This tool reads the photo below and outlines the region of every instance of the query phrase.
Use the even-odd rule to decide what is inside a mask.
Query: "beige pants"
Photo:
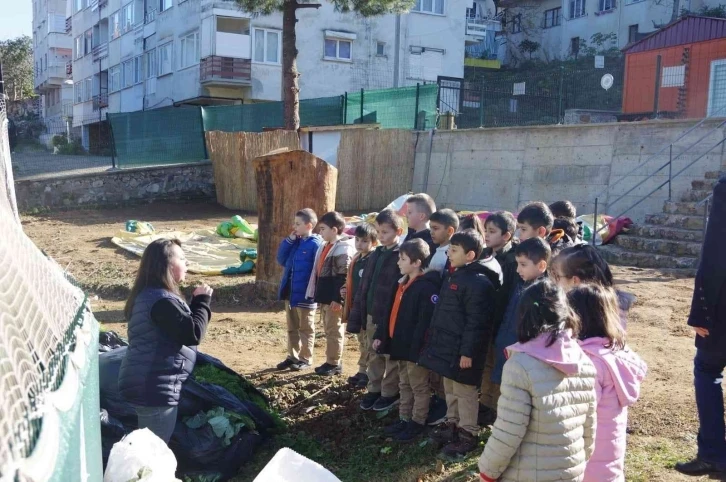
[[[321,307],[321,313],[326,339],[326,363],[336,366],[341,364],[345,338],[345,326],[341,321],[342,311],[334,311],[330,305],[324,304]]]
[[[500,394],[500,385],[494,384],[491,380],[491,376],[495,363],[495,348],[492,341],[489,347],[485,364],[481,385],[481,392],[479,402],[486,407],[496,411],[498,401]]]
[[[429,380],[430,386],[430,390],[436,394],[440,399],[445,400],[445,393],[443,381],[443,377],[437,373],[430,371]]]
[[[392,397],[398,395],[399,375],[397,362],[391,361],[389,356],[378,354],[372,347],[373,338],[375,334],[376,327],[372,321],[372,316],[368,315],[367,320],[366,333],[368,348],[368,365],[367,372],[369,379],[367,390],[370,393],[380,393],[384,397]]]
[[[429,375],[429,370],[415,363],[407,361],[398,361],[400,398],[399,413],[400,418],[406,420],[411,419],[418,424],[425,425],[429,410],[430,398]]]
[[[291,307],[289,301],[286,301],[285,306],[288,336],[288,358],[294,361],[304,361],[312,364],[313,359],[315,327],[315,310],[312,310],[303,308]]]
[[[358,342],[360,355],[358,361],[358,373],[367,375],[368,359],[369,356],[366,331],[362,329],[357,335]]]
[[[444,378],[444,384],[446,395],[447,411],[446,420],[456,423],[458,427],[469,432],[474,435],[477,435],[479,430],[478,423],[478,391],[476,386],[462,384],[448,378]]]

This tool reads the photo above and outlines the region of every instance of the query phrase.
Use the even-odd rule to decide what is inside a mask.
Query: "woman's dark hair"
[[[610,340],[605,347],[615,350],[623,349],[625,345],[625,334],[621,326],[617,295],[613,289],[594,284],[588,284],[579,286],[568,292],[567,296],[570,306],[579,317],[581,324],[580,340],[595,337],[602,337]]]
[[[517,338],[520,343],[526,343],[542,334],[549,333],[549,338],[546,346],[550,346],[554,343],[561,333],[568,329],[572,330],[573,338],[578,335],[580,327],[579,319],[569,306],[564,291],[555,283],[547,278],[535,283],[526,289],[522,294],[517,307]]]
[[[608,264],[593,246],[589,245],[578,245],[573,247],[567,248],[561,251],[559,255],[555,258],[554,263],[564,277],[570,279],[576,276],[584,283],[595,283],[607,287],[613,287],[613,276]]]
[[[468,214],[460,219],[458,231],[461,232],[468,230],[473,230],[477,232],[483,239],[485,236],[485,231],[484,224],[481,220],[478,215],[474,214]]]
[[[146,287],[161,288],[178,295],[180,294],[177,284],[173,278],[171,267],[172,250],[173,246],[177,246],[181,248],[181,242],[177,239],[157,239],[149,244],[144,251],[140,263],[136,278],[124,308],[124,314],[128,322],[132,313],[135,299]]]

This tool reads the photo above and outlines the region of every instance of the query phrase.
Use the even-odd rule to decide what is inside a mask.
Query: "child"
[[[277,254],[277,261],[284,269],[279,291],[279,300],[286,300],[285,307],[288,337],[288,357],[276,366],[278,370],[290,369],[297,371],[307,370],[312,367],[315,336],[314,317],[317,306],[313,299],[306,296],[307,289],[314,266],[317,250],[323,243],[322,237],[312,232],[317,222],[317,214],[311,209],[307,208],[296,212],[292,233],[281,242]]]
[[[325,243],[319,247],[315,256],[314,269],[307,287],[306,297],[312,299],[321,305],[321,315],[326,336],[326,362],[314,370],[316,374],[326,376],[342,374],[342,367],[341,363],[345,337],[345,327],[342,321],[342,306],[343,300],[340,290],[344,285],[352,257],[355,252],[354,239],[344,234],[345,226],[345,220],[341,214],[336,212],[328,212],[322,216],[318,222],[319,232]]]
[[[580,245],[563,250],[554,260],[552,266],[552,276],[564,290],[569,290],[583,283],[594,283],[609,288],[614,288],[613,276],[609,267],[596,248],[590,245]],[[635,301],[635,296],[629,293],[616,290],[618,301],[622,328],[626,330],[627,320],[627,313]]]
[[[346,325],[355,295],[359,289],[361,280],[371,252],[378,244],[377,232],[374,226],[368,223],[364,223],[356,227],[354,234],[355,238],[355,246],[357,253],[352,260],[346,280],[346,284],[341,290],[341,295],[345,301],[343,309],[342,322]],[[367,339],[364,328],[357,335],[359,346],[358,372],[348,379],[348,383],[355,388],[364,389],[368,384],[367,368],[368,352]]]
[[[490,437],[479,460],[480,477],[485,482],[535,480],[582,481],[587,461],[593,453],[596,419],[595,368],[575,339],[578,331],[577,318],[568,307],[564,292],[551,280],[542,280],[529,287],[522,295],[517,311],[517,343],[507,348],[509,357],[504,368],[497,418]]]
[[[379,354],[372,346],[373,337],[378,324],[383,323],[389,319],[400,276],[398,265],[399,240],[403,230],[403,219],[392,210],[383,210],[376,218],[378,238],[381,245],[371,255],[361,281],[361,285],[355,296],[354,302],[348,320],[348,332],[356,333],[365,328],[369,350],[367,375],[369,379],[367,387],[368,392],[363,398],[360,405],[361,409],[366,410],[385,411],[396,405],[399,399],[399,382],[398,365],[386,355]]]
[[[463,455],[475,449],[478,442],[478,390],[486,357],[486,352],[491,336],[496,299],[496,291],[500,273],[493,272],[479,260],[484,247],[484,239],[472,229],[455,234],[451,239],[448,254],[451,265],[455,270],[444,282],[430,327],[425,347],[420,358],[420,364],[444,377],[445,395],[448,409],[445,423],[436,428],[432,436],[435,441],[444,445],[443,453],[450,456]]]
[[[429,271],[424,275],[423,265],[429,254],[428,246],[422,239],[415,239],[404,242],[400,247],[398,265],[403,276],[399,281],[398,288],[389,320],[385,320],[377,325],[372,347],[379,352],[387,352],[398,364],[400,398],[399,413],[400,420],[384,429],[385,433],[397,441],[408,442],[413,440],[423,433],[429,413],[430,392],[429,371],[417,363],[438,297],[441,279],[437,272]]]
[[[597,424],[595,450],[587,465],[584,481],[624,481],[624,462],[626,447],[626,435],[628,412],[628,407],[636,402],[639,396],[640,385],[646,374],[647,366],[639,356],[625,345],[625,334],[620,325],[617,298],[612,289],[593,284],[580,286],[567,293],[568,301],[581,322],[580,345],[593,363],[597,372],[595,387],[597,402]]]
[[[429,224],[429,220],[431,216],[436,210],[436,205],[433,199],[427,194],[423,193],[419,193],[408,198],[406,202],[407,211],[406,216],[408,223],[408,233],[404,240],[419,239],[424,240],[429,246],[430,253],[435,251],[436,247],[432,239]]]
[[[475,231],[483,237],[485,237],[485,232],[484,225],[481,220],[479,216],[475,214],[468,214],[468,215],[461,217],[459,223],[459,231],[462,231],[471,229]]]
[[[523,208],[518,215],[517,220],[519,232],[519,239],[522,241],[535,237],[546,239],[550,246],[553,255],[555,255],[567,247],[574,245],[573,241],[566,236],[563,230],[559,230],[553,231],[554,218],[548,206],[541,202],[536,202],[528,205]]]
[[[468,230],[473,230],[484,239],[486,235],[484,224],[479,216],[475,214],[470,214],[460,218],[460,221],[458,231],[461,232]],[[499,284],[496,289],[499,289],[503,282],[503,276],[502,269],[498,262],[495,258],[491,250],[483,249],[479,259],[491,270],[499,274]],[[447,264],[446,268],[448,272],[453,272],[453,269]],[[486,248],[486,243],[483,247]]]
[[[572,240],[577,244],[581,244],[583,241],[582,237],[583,235],[583,229],[582,222],[576,220],[577,216],[577,211],[573,203],[568,200],[564,200],[562,201],[558,201],[549,205],[549,207],[555,219],[560,218],[565,218],[570,219],[577,225],[577,232],[575,236],[572,236]]]
[[[430,218],[430,230],[433,243],[437,246],[435,250],[431,252],[431,256],[427,262],[427,266],[431,269],[443,274],[447,264],[448,259],[447,254],[450,244],[450,240],[457,230],[459,226],[459,218],[453,210],[449,209],[442,209],[433,213]]]

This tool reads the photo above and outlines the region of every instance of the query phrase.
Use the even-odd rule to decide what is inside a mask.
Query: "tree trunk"
[[[284,110],[284,125],[286,130],[296,131],[300,128],[299,105],[299,84],[298,79],[299,75],[296,64],[298,52],[296,45],[296,13],[298,5],[296,0],[285,0],[283,8],[283,28],[282,51],[282,61],[283,77],[282,82]]]
[[[305,151],[295,150],[258,157],[253,161],[257,191],[258,227],[258,258],[256,266],[256,281],[262,292],[268,296],[275,297],[284,270],[277,262],[276,255],[279,244],[291,231],[295,213],[304,208],[311,208],[320,216],[325,213],[334,210],[337,186],[337,169],[321,159]]]

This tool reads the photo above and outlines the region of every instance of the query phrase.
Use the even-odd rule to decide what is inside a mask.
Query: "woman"
[[[187,270],[187,262],[179,240],[160,239],[150,243],[143,254],[137,276],[124,310],[128,325],[129,346],[119,372],[119,389],[123,398],[134,406],[137,412],[139,428],[148,428],[168,444],[174,430],[182,385],[192,372],[196,361],[197,346],[205,334],[211,315],[210,303],[213,290],[207,284],[196,288],[190,306],[185,302],[177,285],[184,280]]]

